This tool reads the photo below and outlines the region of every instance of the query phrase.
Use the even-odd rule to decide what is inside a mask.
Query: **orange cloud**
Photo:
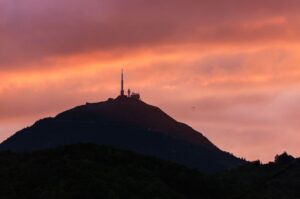
[[[2,140],[24,125],[28,125],[35,120],[49,115],[53,116],[63,110],[88,101],[99,101],[118,94],[119,71],[124,66],[126,73],[126,86],[141,92],[143,100],[161,107],[176,118],[189,124],[201,131],[221,148],[250,159],[270,160],[275,154],[286,150],[299,156],[296,146],[300,138],[297,133],[300,129],[297,119],[299,114],[297,103],[300,97],[297,93],[300,82],[299,19],[300,2],[291,0],[240,1],[236,0],[201,0],[173,1],[107,0],[100,1],[62,0],[40,1],[36,0],[18,1],[2,0],[0,4],[0,124],[0,136]]]

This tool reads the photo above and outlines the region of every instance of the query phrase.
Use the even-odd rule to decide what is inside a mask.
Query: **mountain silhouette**
[[[88,103],[63,112],[52,118],[47,118],[37,121],[33,126],[23,129],[0,144],[0,150],[23,151],[30,151],[51,148],[61,145],[66,145],[80,143],[93,143],[111,146],[122,149],[130,150],[141,154],[148,155],[171,161],[206,172],[213,172],[233,168],[244,163],[244,161],[230,154],[219,149],[204,136],[187,125],[176,121],[157,107],[149,105],[138,99],[122,96],[120,96],[115,99],[108,99],[107,101],[96,103]]]

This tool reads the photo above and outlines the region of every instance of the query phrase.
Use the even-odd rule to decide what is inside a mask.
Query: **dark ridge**
[[[300,160],[284,154],[277,156],[275,162],[263,165],[258,161],[249,163],[236,169],[212,175],[204,174],[199,172],[171,162],[110,147],[91,144],[77,144],[68,146],[63,146],[45,150],[24,153],[6,152],[0,152],[0,198],[9,199],[21,198],[26,199],[38,199],[101,198],[110,199],[123,198],[164,199],[258,199],[300,199]]]

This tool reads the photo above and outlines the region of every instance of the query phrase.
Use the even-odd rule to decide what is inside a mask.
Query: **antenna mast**
[[[124,96],[124,77],[123,70],[122,68],[121,77],[121,90],[120,95],[123,96]]]

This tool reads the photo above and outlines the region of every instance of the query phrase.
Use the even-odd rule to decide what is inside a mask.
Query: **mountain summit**
[[[149,105],[134,97],[120,96],[115,99],[109,99],[106,101],[98,103],[89,103],[72,109],[59,114],[53,118],[47,118],[37,121],[33,126],[23,129],[5,141],[0,146],[0,150],[25,151],[29,151],[55,147],[61,145],[67,145],[77,143],[93,143],[110,146],[160,158],[176,162],[206,172],[213,172],[234,167],[243,163],[243,161],[219,149],[201,134],[185,124],[178,122],[162,111],[157,107]]]
[[[235,167],[243,162],[243,161],[219,149],[201,134],[185,124],[176,121],[157,107],[149,105],[140,100],[140,94],[132,92],[128,88],[128,96],[124,92],[124,77],[122,69],[120,87],[120,95],[115,99],[110,98],[106,101],[98,103],[89,103],[72,109],[59,114],[53,118],[46,118],[36,122],[33,126],[23,129],[5,141],[0,146],[0,150],[25,151],[37,150],[55,147],[61,145],[66,145],[80,143],[93,143],[110,146],[160,158],[176,162],[192,168],[196,168],[202,171],[209,172],[213,172]]]

